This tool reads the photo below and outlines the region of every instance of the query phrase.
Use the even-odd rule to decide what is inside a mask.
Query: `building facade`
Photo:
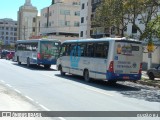
[[[91,0],[81,0],[80,5],[80,23],[79,38],[81,38],[79,39],[90,38],[91,34],[90,31],[91,33],[91,17],[92,11]]]
[[[39,24],[40,20],[40,18],[36,15],[38,15],[38,11],[36,7],[32,6],[31,1],[32,0],[25,0],[25,4],[19,8],[18,15],[18,39],[24,39],[24,40],[28,39],[33,36],[37,36],[39,35],[40,27],[39,29],[40,22]]]
[[[11,45],[9,44],[15,43],[15,42],[17,39],[17,21],[11,20],[13,19],[6,18],[4,19],[0,19],[0,41],[1,41],[3,45]]]
[[[41,11],[40,28],[40,32],[42,36],[46,36],[59,37],[60,39],[77,38],[79,37],[79,27],[80,9],[79,11],[80,1],[78,0],[54,0],[50,6],[42,9]]]
[[[80,16],[80,26],[79,37],[80,39],[91,38],[95,38],[106,37],[110,36],[110,29],[107,29],[102,27],[98,27],[94,25],[93,25],[92,21],[94,20],[95,14],[96,9],[98,5],[100,5],[102,0],[81,0]]]

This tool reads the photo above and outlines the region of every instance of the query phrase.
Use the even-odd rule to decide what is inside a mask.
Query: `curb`
[[[160,88],[160,84],[156,83],[152,83],[147,81],[141,80],[137,81],[138,84],[146,85]],[[141,77],[144,79],[149,79],[146,77]],[[153,80],[148,80],[151,81]]]

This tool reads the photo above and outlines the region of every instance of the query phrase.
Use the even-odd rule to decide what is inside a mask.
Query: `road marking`
[[[12,86],[8,84],[6,84],[8,87],[12,88]]]
[[[40,105],[37,101],[36,103],[45,110],[48,111],[52,111],[50,110],[41,104]],[[67,120],[62,117],[56,117],[59,118],[61,120]]]
[[[47,111],[51,111],[49,109],[44,106],[40,104],[38,105],[40,106]]]
[[[22,93],[18,90],[16,89],[15,89],[14,90],[20,94]]]
[[[113,95],[108,93],[97,90],[91,89],[93,88],[85,87],[81,87],[83,86],[78,85],[79,87],[89,90],[99,93],[105,95],[109,96],[113,96]],[[55,79],[55,78],[49,75],[41,74],[41,75],[49,77],[53,79]],[[78,84],[71,83],[72,85],[76,85]]]
[[[26,98],[32,101],[35,101],[33,99],[28,96],[25,96]]]

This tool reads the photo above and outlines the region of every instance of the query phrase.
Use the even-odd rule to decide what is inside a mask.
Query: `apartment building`
[[[82,39],[86,38],[90,38],[91,32],[90,34],[91,26],[91,15],[92,11],[91,0],[81,0],[80,5],[81,6],[80,9],[81,9],[80,12],[80,25],[79,38]]]
[[[109,29],[103,28],[104,27],[99,27],[95,25],[94,26],[92,22],[95,16],[95,13],[97,6],[101,4],[101,0],[81,0],[81,4],[80,19],[80,27],[79,36],[81,39],[90,38],[95,38],[106,37],[110,36],[110,32]]]
[[[15,42],[17,39],[17,21],[14,21],[14,20],[7,18],[3,18],[5,19],[0,19],[0,40],[3,44],[4,45],[11,45],[9,44],[15,43]]]
[[[79,36],[79,27],[80,11],[79,6],[80,8],[80,0],[54,0],[51,5],[47,7],[42,9],[41,11],[40,26],[40,32],[42,36],[46,36],[51,37],[51,36],[54,38],[58,38],[62,40],[71,39],[77,39]]]
[[[38,15],[38,11],[36,7],[32,6],[31,1],[32,0],[25,0],[25,4],[19,8],[18,15],[18,39],[24,39],[24,40],[28,39],[33,36],[37,36],[39,35],[40,27],[39,29],[40,23],[40,17],[36,15]]]

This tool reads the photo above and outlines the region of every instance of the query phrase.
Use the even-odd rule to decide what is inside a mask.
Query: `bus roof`
[[[32,39],[30,40],[17,40],[16,43],[29,43],[43,41],[49,41],[60,42],[60,40],[54,39]]]
[[[131,42],[139,43],[140,45],[141,42],[135,39],[130,39],[123,37],[125,38],[106,38],[92,39],[86,39],[72,40],[67,40],[62,43],[78,42],[91,42],[94,41],[92,42],[105,41],[111,41],[124,42],[128,41]]]

